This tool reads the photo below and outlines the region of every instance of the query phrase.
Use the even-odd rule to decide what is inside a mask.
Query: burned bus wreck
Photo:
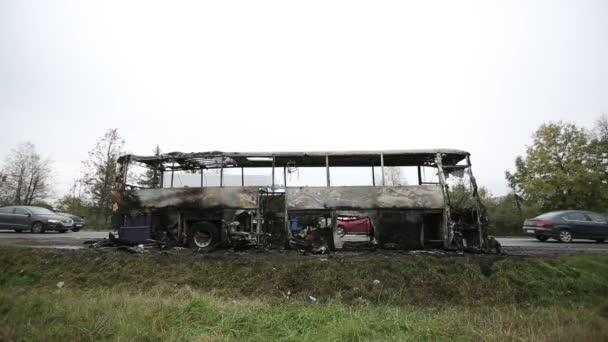
[[[489,250],[492,241],[487,234],[488,219],[479,198],[468,152],[448,149],[427,150],[338,152],[292,152],[232,153],[228,152],[170,153],[152,156],[125,155],[119,159],[112,222],[122,243],[139,243],[147,241],[164,241],[171,244],[202,249],[243,246],[311,249],[318,251],[365,247],[408,249],[438,248],[447,249]],[[452,179],[460,179],[460,185],[465,184],[471,200],[467,205],[452,203],[450,185]],[[402,185],[388,179],[387,173],[397,168],[409,168],[417,180],[415,185]],[[369,175],[369,181],[352,185],[336,178],[345,168]],[[316,170],[316,185],[298,184],[293,175],[307,169]],[[268,176],[254,181],[256,170],[268,171]],[[142,172],[136,173],[135,169],[143,169],[149,181],[141,182]]]

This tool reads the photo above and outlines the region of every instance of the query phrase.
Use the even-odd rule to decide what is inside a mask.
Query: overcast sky
[[[511,1],[259,1],[52,1],[0,0],[0,161],[20,142],[32,141],[42,154],[55,161],[57,190],[62,193],[79,173],[80,163],[108,128],[117,128],[126,141],[129,153],[150,154],[157,143],[165,151],[243,151],[397,149],[445,147],[470,150],[478,182],[499,196],[508,190],[503,171],[513,168],[514,157],[524,152],[534,130],[545,120],[566,120],[588,127],[603,113],[608,113],[608,1]]]

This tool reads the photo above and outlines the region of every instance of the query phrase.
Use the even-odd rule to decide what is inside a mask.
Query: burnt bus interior
[[[487,218],[479,198],[468,152],[448,149],[427,150],[340,152],[287,152],[235,153],[224,152],[172,153],[150,156],[127,155],[119,157],[112,222],[122,243],[141,243],[156,241],[202,249],[229,247],[299,248],[319,252],[339,249],[360,248],[420,249],[427,248],[483,249],[487,247]],[[342,167],[368,171],[369,183],[350,185],[336,179]],[[387,172],[397,167],[408,167],[416,171],[415,184],[405,185],[389,181]],[[465,205],[451,203],[450,183],[454,180],[466,185],[470,198]],[[290,175],[309,168],[317,170],[317,185],[290,184]],[[248,184],[248,176],[255,167],[270,170],[267,183],[262,185]],[[131,175],[135,168],[146,170],[147,182],[140,182],[142,173]],[[188,175],[189,184],[178,183],[176,177],[179,173]],[[431,181],[424,178],[431,174]]]

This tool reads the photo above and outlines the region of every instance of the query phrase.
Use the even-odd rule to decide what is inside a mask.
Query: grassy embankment
[[[178,255],[102,253],[91,251],[58,251],[0,248],[0,340],[235,340],[312,340],[432,340],[445,339],[468,340],[606,340],[608,336],[608,257],[585,256],[554,259],[496,260],[489,257],[460,258],[408,257],[331,258],[326,261],[296,256],[275,258],[252,255],[224,258],[183,253]],[[307,299],[311,294],[320,300],[313,304]],[[60,290],[55,286],[60,280],[66,283]]]

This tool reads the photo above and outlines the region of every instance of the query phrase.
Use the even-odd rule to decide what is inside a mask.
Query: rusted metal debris
[[[369,248],[414,249],[435,248],[486,252],[499,249],[496,241],[488,237],[488,217],[479,197],[468,152],[449,149],[429,150],[330,152],[284,152],[240,153],[216,152],[182,153],[177,152],[154,156],[125,155],[120,158],[116,182],[113,224],[119,234],[115,241],[134,244],[151,240],[174,246],[188,246],[202,250],[224,247],[293,248],[313,253],[323,253],[342,248]],[[373,186],[331,186],[330,171],[331,167],[369,167]],[[289,187],[286,174],[296,169],[308,167],[326,167],[326,187]],[[469,187],[474,204],[467,207],[451,204],[448,176],[461,177],[466,174],[470,177]],[[418,185],[385,186],[384,167],[415,167],[418,172]],[[130,184],[128,174],[130,165],[144,166],[160,174],[160,184],[155,188],[143,189],[137,184]],[[338,231],[338,217],[365,218],[372,224],[369,230],[345,238],[345,231]],[[244,168],[272,168],[271,184],[267,186],[245,186]],[[178,172],[201,173],[201,187],[175,187],[173,173]],[[241,169],[242,185],[228,187],[223,184],[223,176],[227,169]],[[204,172],[220,172],[220,185],[215,187],[203,186]],[[433,183],[422,180],[422,168],[430,168],[438,178]],[[381,177],[377,178],[375,168],[381,170]]]

